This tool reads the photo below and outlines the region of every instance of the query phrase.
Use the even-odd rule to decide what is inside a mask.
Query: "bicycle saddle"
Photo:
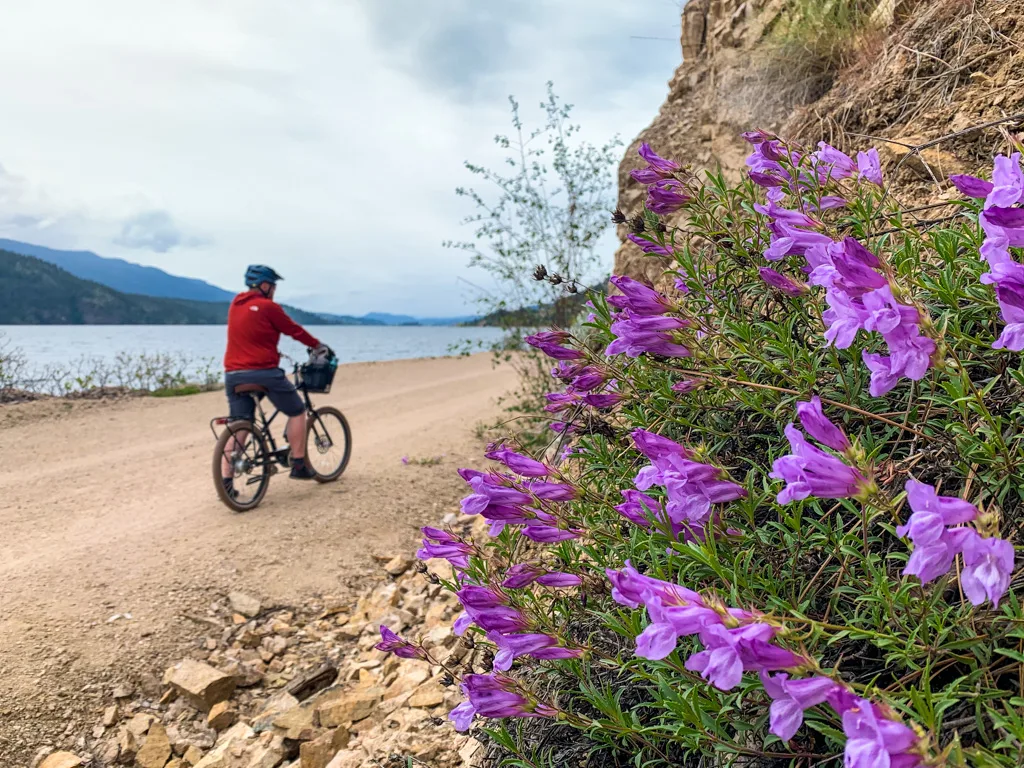
[[[239,384],[234,387],[234,394],[266,394],[268,391],[266,387],[256,384]]]

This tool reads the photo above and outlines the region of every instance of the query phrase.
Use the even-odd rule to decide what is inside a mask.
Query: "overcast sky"
[[[678,43],[680,0],[94,0],[34,0],[7,4],[0,32],[0,104],[0,236],[60,248],[90,249],[236,289],[246,263],[270,263],[286,276],[279,298],[309,309],[355,314],[375,310],[439,316],[471,310],[473,293],[459,278],[485,283],[485,277],[465,268],[466,254],[442,248],[441,241],[470,235],[458,222],[469,211],[453,190],[472,181],[463,160],[494,164],[493,136],[508,129],[508,94],[531,108],[542,100],[549,78],[595,144],[618,134],[628,142],[655,117],[680,56]]]

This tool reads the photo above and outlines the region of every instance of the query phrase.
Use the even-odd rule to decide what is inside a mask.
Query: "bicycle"
[[[278,447],[270,428],[280,411],[276,409],[268,418],[260,403],[268,390],[254,383],[235,386],[236,394],[245,394],[255,399],[256,417],[253,421],[217,417],[211,420],[210,427],[217,441],[213,458],[214,485],[222,502],[237,513],[252,510],[261,502],[269,486],[270,477],[278,471],[278,466],[289,468],[290,446]],[[321,483],[333,482],[339,478],[346,468],[350,458],[352,441],[348,422],[339,409],[329,406],[314,408],[309,392],[328,392],[331,383],[308,386],[306,372],[310,365],[301,365],[282,353],[294,364],[292,375],[296,388],[304,400],[307,415],[306,454],[307,465],[316,473],[315,480]],[[222,462],[228,459],[233,471],[233,483],[230,492],[222,481]],[[216,426],[223,426],[224,430],[218,434]]]

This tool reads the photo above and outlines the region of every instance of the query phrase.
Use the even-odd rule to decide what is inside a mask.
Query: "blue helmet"
[[[245,273],[245,283],[247,287],[254,288],[265,282],[275,284],[284,278],[273,269],[264,265],[249,265]]]

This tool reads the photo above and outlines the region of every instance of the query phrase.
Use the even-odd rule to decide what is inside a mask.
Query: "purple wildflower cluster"
[[[673,357],[690,357],[690,350],[675,340],[672,333],[691,327],[691,321],[682,318],[668,316],[676,307],[661,293],[631,278],[623,276],[613,276],[610,281],[622,293],[608,298],[608,304],[620,310],[612,316],[611,331],[616,337],[604,352],[607,356],[623,354],[635,358],[645,353]]]
[[[559,638],[544,632],[529,631],[535,625],[513,602],[507,590],[520,589],[534,583],[559,588],[579,586],[582,580],[574,574],[548,569],[537,563],[518,563],[508,568],[501,586],[477,583],[466,574],[470,556],[478,553],[475,547],[447,532],[432,528],[423,528],[426,539],[418,555],[424,559],[435,557],[446,559],[454,569],[459,586],[456,592],[464,611],[454,622],[454,632],[462,636],[474,623],[497,648],[492,667],[498,672],[508,671],[517,657],[528,656],[537,659],[564,659],[582,656],[583,649],[567,646]],[[571,485],[550,480],[555,471],[543,463],[503,445],[490,446],[485,456],[504,465],[508,472],[486,472],[464,468],[458,471],[474,492],[461,501],[463,513],[481,516],[491,522],[490,533],[495,536],[507,526],[516,526],[522,535],[537,542],[550,543],[578,537],[583,531],[562,525],[553,505],[574,499],[578,491]],[[508,677],[493,675],[465,675],[461,688],[469,699],[455,708],[449,716],[460,730],[467,730],[475,714],[490,717],[525,716],[550,716],[556,711],[527,695]],[[385,637],[379,648],[404,655],[410,652],[398,637]]]
[[[460,687],[467,700],[457,706],[450,712],[449,717],[458,731],[463,732],[469,730],[476,715],[489,718],[522,717],[556,717],[559,711],[551,706],[540,702],[519,686],[515,680],[501,674],[494,673],[486,675],[478,674],[466,675],[462,680]]]
[[[803,159],[798,151],[787,148],[776,138],[761,132],[746,135],[754,148],[747,161],[752,181],[768,189],[768,203],[754,208],[769,219],[770,241],[763,255],[770,261],[779,261],[788,256],[803,257],[810,284],[824,287],[828,308],[823,314],[826,341],[843,350],[851,346],[859,330],[879,333],[888,345],[889,355],[862,352],[862,357],[871,372],[870,395],[883,396],[903,377],[920,380],[931,366],[936,347],[935,341],[921,331],[923,319],[917,308],[899,302],[882,268],[881,260],[851,236],[837,242],[823,232],[823,222],[801,210],[789,210],[779,204],[789,193],[805,208],[804,195],[829,181],[846,179],[856,174],[866,181],[881,185],[882,179],[877,152],[860,153],[856,162],[842,152],[822,142],[818,151]],[[794,297],[804,292],[803,284],[767,267],[760,272],[762,280]],[[847,204],[843,198],[824,197],[813,207],[818,211]],[[801,160],[811,171],[801,168]]]
[[[632,435],[635,446],[651,463],[640,470],[634,481],[636,488],[622,491],[625,502],[615,507],[623,517],[645,528],[657,523],[669,529],[673,538],[687,540],[704,540],[709,525],[718,524],[718,514],[714,512],[713,505],[744,498],[748,494],[743,487],[727,479],[722,469],[695,461],[690,450],[672,440],[638,428]],[[665,490],[665,504],[643,492],[656,486]]]
[[[819,142],[818,150],[805,158],[801,151],[790,147],[777,137],[764,131],[745,132],[742,137],[754,148],[746,161],[749,176],[754,183],[767,189],[769,200],[777,202],[787,194],[800,197],[807,192],[819,188],[831,180],[842,180],[855,176],[880,187],[883,183],[879,154],[875,149],[858,153],[856,162],[844,153],[824,142]],[[815,203],[819,210],[845,206],[847,201],[837,196],[825,196]],[[809,166],[811,173],[799,166],[803,164]]]
[[[676,162],[661,157],[655,153],[647,143],[641,143],[637,154],[648,164],[645,168],[632,171],[630,175],[636,181],[647,186],[648,195],[645,204],[648,209],[659,215],[669,214],[680,210],[692,197],[685,183],[690,177]]]
[[[775,460],[772,471],[769,476],[773,479],[785,481],[787,485],[777,496],[777,503],[786,504],[811,497],[827,499],[862,497],[875,490],[875,485],[860,469],[850,466],[839,458],[810,443],[801,431],[790,422],[785,429],[792,453]],[[802,426],[817,442],[842,454],[849,460],[854,457],[852,446],[844,432],[824,415],[820,399],[816,395],[808,402],[798,402],[797,414]]]
[[[564,331],[545,331],[525,337],[525,341],[532,346],[544,352],[547,356],[557,360],[577,360],[586,356],[580,351],[570,347],[566,347],[565,343],[571,339],[571,334]]]
[[[906,524],[897,528],[897,535],[911,539],[915,547],[903,574],[916,576],[925,584],[949,572],[958,553],[963,556],[964,566],[959,581],[971,604],[978,606],[989,600],[995,608],[1007,591],[1014,564],[1014,548],[1010,542],[995,536],[984,537],[977,529],[963,524],[979,520],[978,510],[973,504],[955,497],[939,496],[933,487],[910,478],[906,484],[907,499],[913,513]]]
[[[815,668],[812,661],[775,644],[782,629],[755,612],[727,606],[684,587],[640,574],[628,561],[622,569],[605,572],[612,585],[612,597],[618,603],[634,609],[644,605],[651,623],[636,639],[636,656],[652,660],[662,660],[674,651],[680,637],[697,636],[704,649],[690,655],[684,665],[720,690],[730,691],[740,684],[744,672],[756,672],[771,700],[770,731],[784,741],[791,740],[802,724],[805,710],[827,702],[842,719],[845,737],[845,765],[849,768],[877,768],[881,766],[915,767],[923,765],[921,738],[886,709],[854,694],[843,684],[821,674],[796,680],[790,675]]]
[[[993,348],[1014,351],[1024,351],[1024,266],[1012,258],[1009,249],[1013,247],[1024,247],[1024,208],[1013,207],[1024,202],[1024,173],[1021,166],[1021,153],[1017,152],[1008,157],[1001,155],[996,156],[991,183],[968,175],[957,175],[949,177],[954,185],[967,196],[984,200],[984,208],[978,219],[986,237],[979,253],[988,263],[989,271],[981,277],[981,282],[994,285],[1002,317],[1006,325],[998,339],[992,344]]]

